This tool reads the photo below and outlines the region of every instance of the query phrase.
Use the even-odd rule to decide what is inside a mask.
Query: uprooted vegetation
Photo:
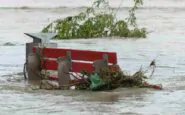
[[[146,88],[150,88],[161,89],[163,88],[161,86],[153,85],[149,85],[145,80],[149,78],[145,75],[145,71],[144,71],[141,69],[132,75],[129,75],[124,72],[120,70],[115,70],[117,71],[110,69],[104,69],[98,73],[88,74],[84,74],[88,76],[87,80],[82,81],[75,85],[77,90],[91,90],[95,91],[110,90],[121,87],[127,88],[128,87]]]
[[[101,73],[94,73],[88,76],[87,80],[80,82],[76,85],[76,89],[81,90],[109,90],[114,89],[120,87],[144,87],[143,83],[146,78],[147,78],[141,70],[132,75],[128,75],[126,74],[122,71],[117,71],[103,70],[99,72]]]
[[[108,37],[117,36],[127,38],[145,38],[146,36],[146,29],[144,28],[140,28],[137,26],[135,14],[135,10],[144,3],[143,2],[142,0],[132,0],[134,1],[134,5],[129,11],[129,15],[127,19],[123,20],[118,20],[116,17],[116,11],[111,9],[108,2],[105,0],[95,0],[92,6],[93,7],[88,8],[83,12],[82,12],[77,15],[73,16],[69,16],[63,19],[59,19],[53,22],[47,26],[41,31],[44,32],[52,32],[57,33],[57,37],[55,38],[62,39],[66,39],[87,38],[95,38]]]
[[[75,90],[83,90],[100,91],[111,90],[122,87],[126,88],[131,87],[143,88],[147,88],[162,89],[162,86],[158,85],[151,85],[145,81],[149,78],[145,75],[146,71],[144,71],[141,69],[132,75],[130,75],[122,71],[121,70],[118,65],[117,65],[112,68],[107,69],[103,69],[98,73],[90,73],[83,71],[82,70],[81,75],[76,74],[75,76],[73,75],[75,79],[75,80],[70,83],[69,85],[65,86],[58,86],[57,87],[56,82],[54,84],[50,82],[47,81],[49,80],[44,80],[41,85],[41,88],[44,89],[50,89],[48,90],[55,89],[70,89],[71,86],[75,86]]]

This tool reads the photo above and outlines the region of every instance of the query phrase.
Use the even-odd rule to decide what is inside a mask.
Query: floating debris
[[[7,42],[2,45],[4,46],[15,46],[16,44],[9,42]]]
[[[120,69],[118,65],[115,65],[110,68],[102,70],[98,73],[90,73],[84,72],[80,73],[82,74],[81,79],[77,79],[72,81],[70,85],[66,86],[59,86],[58,81],[46,80],[42,80],[40,89],[45,89],[49,90],[56,89],[61,89],[84,90],[99,91],[112,90],[120,87],[124,87],[126,88],[130,87],[145,88],[151,88],[155,89],[160,90],[162,89],[162,85],[155,85],[147,83],[145,80],[149,78],[145,75],[146,71],[143,71],[140,67],[140,70],[136,72],[132,75],[129,75],[124,72]],[[82,77],[83,76],[87,76],[87,78]],[[80,77],[79,75],[78,77]]]

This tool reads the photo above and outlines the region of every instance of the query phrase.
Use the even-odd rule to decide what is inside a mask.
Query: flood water
[[[95,114],[126,115],[185,115],[185,55],[185,6],[185,1],[181,0],[144,0],[144,6],[137,11],[137,17],[139,26],[146,27],[149,33],[147,39],[135,40],[126,40],[117,38],[115,39],[101,39],[56,41],[60,47],[70,48],[87,49],[106,51],[115,51],[118,55],[118,63],[121,67],[124,70],[131,74],[136,71],[141,67],[147,67],[152,60],[156,59],[157,68],[153,77],[147,80],[151,83],[162,84],[165,90],[142,89],[126,88],[122,88],[107,92],[56,91],[32,90],[21,74],[25,60],[25,43],[31,41],[31,39],[23,34],[27,32],[33,33],[36,32],[40,32],[43,27],[54,20],[59,18],[63,18],[70,15],[74,15],[83,10],[85,6],[90,6],[91,0],[80,0],[76,1],[72,0],[6,0],[0,0],[0,107],[0,115],[9,115],[13,113],[15,115],[20,115],[24,114],[29,115],[52,115],[50,114],[70,115],[74,114],[79,115]],[[122,6],[117,13],[117,18],[124,18],[128,15],[127,8],[132,4],[128,1],[124,1]],[[121,0],[110,0],[111,6],[115,8],[119,6]]]

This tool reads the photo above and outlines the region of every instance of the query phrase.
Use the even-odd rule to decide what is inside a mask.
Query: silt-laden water
[[[18,0],[11,1],[5,0],[0,0],[0,90],[0,115],[10,115],[8,114],[20,115],[24,114],[29,115],[36,115],[57,114],[68,115],[75,114],[79,115],[88,114],[98,115],[104,114],[117,115],[115,114],[132,115],[181,115],[185,114],[185,52],[185,31],[185,15],[184,10],[185,2],[181,0],[167,0],[159,1],[145,0],[144,6],[138,10],[137,15],[139,25],[148,29],[149,33],[147,39],[136,40],[113,39],[93,39],[87,40],[83,39],[79,40],[53,41],[58,43],[59,47],[85,49],[108,51],[116,51],[118,55],[118,62],[122,69],[132,74],[142,66],[147,67],[152,60],[156,58],[157,68],[153,77],[149,79],[150,83],[162,84],[165,89],[160,91],[151,89],[120,88],[110,92],[66,91],[56,91],[32,90],[26,81],[24,81],[23,75],[18,73],[22,72],[24,61],[25,63],[25,43],[31,41],[31,39],[23,34],[27,32],[39,32],[46,25],[56,19],[76,14],[84,9],[84,7],[90,5],[90,1],[82,0],[77,1],[69,0],[26,0],[28,1]],[[117,18],[124,18],[128,15],[127,11],[127,7],[130,6],[130,2],[125,2],[117,13]],[[121,1],[117,0],[110,0],[112,7],[118,7]]]

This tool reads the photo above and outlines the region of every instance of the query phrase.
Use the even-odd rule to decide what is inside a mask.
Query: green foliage
[[[92,73],[88,78],[89,83],[85,82],[82,82],[75,86],[79,90],[91,90],[95,91],[110,90],[120,87],[139,87],[137,88],[145,87],[144,83],[147,78],[144,74],[146,74],[141,70],[137,71],[136,73],[132,75],[128,75],[126,74],[122,71],[121,70],[117,71],[112,71],[108,69],[103,69],[105,70],[101,70],[98,74],[96,73]]]
[[[134,0],[134,6],[130,9],[129,10],[129,17],[127,19],[128,23],[132,26],[136,28],[137,26],[136,19],[135,12],[138,8],[139,6],[143,5],[143,0]]]
[[[134,28],[134,29],[130,31],[129,37],[134,37],[132,38],[140,37],[145,38],[146,36],[146,32],[145,28],[140,29],[136,28]]]
[[[109,3],[105,0],[95,0],[92,7],[88,8],[83,12],[82,12],[75,16],[70,16],[63,19],[60,19],[53,22],[47,26],[41,31],[44,32],[53,32],[57,33],[57,38],[62,39],[84,38],[88,38],[107,37],[115,36],[124,37],[128,37],[145,38],[146,36],[146,31],[144,28],[140,29],[137,26],[136,22],[135,11],[138,7],[138,6],[143,4],[143,0],[134,0],[134,5],[129,11],[129,17],[127,18],[127,22],[124,20],[117,20],[115,14],[111,13],[107,13],[110,9]],[[98,12],[100,8],[106,9],[108,9],[103,12]],[[129,30],[129,26],[132,26],[133,30]]]
[[[114,24],[116,25],[113,25],[113,27],[112,32],[113,36],[128,37],[130,32],[130,29],[129,31],[128,26],[126,22],[122,20],[119,21]]]

